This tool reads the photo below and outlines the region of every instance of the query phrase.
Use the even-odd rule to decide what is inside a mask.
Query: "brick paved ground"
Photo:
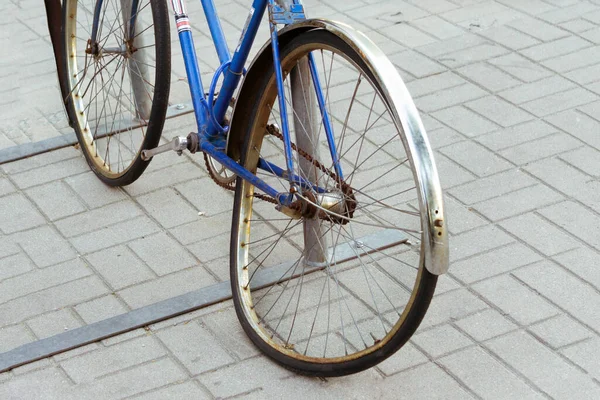
[[[600,71],[600,1],[554,0],[422,0],[404,1],[332,0],[317,3],[310,14],[351,22],[376,40],[399,68],[420,110],[435,150],[451,222],[451,271],[440,280],[439,290],[421,328],[408,345],[378,368],[350,377],[325,381],[295,376],[274,365],[255,351],[238,326],[230,301],[0,374],[0,399],[58,398],[257,398],[492,398],[600,399]],[[0,352],[226,279],[231,195],[214,188],[195,158],[167,155],[155,159],[141,180],[124,189],[108,189],[92,175],[78,149],[68,148],[0,166]],[[0,110],[0,149],[68,132],[60,104],[41,0],[13,0],[0,2]],[[238,31],[245,18],[244,1],[216,1],[228,31]],[[172,103],[188,98],[178,48],[174,46]],[[168,121],[164,137],[193,130],[189,116]],[[207,54],[208,38],[195,32],[203,67],[209,72],[217,65]],[[192,16],[200,6],[190,1]]]

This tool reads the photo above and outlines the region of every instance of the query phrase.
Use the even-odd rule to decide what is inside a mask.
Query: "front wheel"
[[[378,85],[374,71],[353,47],[326,30],[314,30],[299,34],[281,50],[287,113],[292,126],[290,134],[295,150],[293,160],[295,173],[312,184],[312,189],[305,185],[290,213],[284,214],[257,192],[251,183],[238,178],[234,204],[231,249],[231,282],[235,309],[244,330],[257,347],[286,368],[308,375],[337,376],[358,372],[381,362],[405,344],[420,324],[434,293],[437,277],[425,268],[423,213],[427,213],[419,191],[423,185],[416,170],[417,164],[405,146],[405,133],[393,110],[395,104]],[[260,81],[250,83],[256,96],[254,108],[240,111],[242,118],[232,121],[248,127],[241,157],[243,166],[283,192],[290,188],[289,182],[270,173],[268,165],[285,166],[277,86],[272,67]],[[331,151],[311,80],[305,80],[294,71],[309,69],[309,53],[313,59],[331,123],[335,152]],[[343,178],[336,174],[336,161],[341,168]],[[300,91],[291,92],[292,80]],[[273,164],[260,163],[259,158]]]

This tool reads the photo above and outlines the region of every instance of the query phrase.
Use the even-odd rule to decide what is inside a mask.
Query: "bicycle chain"
[[[297,147],[295,143],[291,142],[292,149],[319,169],[325,174],[332,178],[336,182],[338,187],[344,195],[349,197],[353,200],[347,203],[351,206],[348,210],[348,216],[351,218],[356,207],[356,201],[351,187],[345,182],[337,177],[335,173],[331,171],[305,151]],[[235,191],[235,184],[227,184],[219,181],[210,167],[207,154],[203,153],[209,175],[217,185],[225,189]],[[267,133],[278,138],[282,141],[284,140],[283,135],[275,125],[271,124],[266,127]],[[277,205],[279,204],[277,200],[271,196],[255,192],[254,197]],[[346,219],[338,222],[340,222],[344,224],[348,222]],[[329,219],[336,219],[330,216]]]

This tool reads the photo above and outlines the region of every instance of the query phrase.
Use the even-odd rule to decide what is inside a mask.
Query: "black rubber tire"
[[[384,346],[375,351],[356,359],[341,362],[329,363],[308,362],[283,354],[267,343],[256,333],[244,314],[240,291],[238,291],[239,283],[237,272],[238,231],[241,215],[240,211],[243,194],[241,177],[237,179],[232,220],[230,256],[230,276],[232,288],[233,300],[237,316],[244,330],[253,343],[265,354],[284,367],[300,374],[311,376],[330,377],[347,375],[359,372],[374,366],[391,356],[409,340],[420,324],[425,315],[434,294],[438,276],[432,274],[421,264],[416,284],[413,292],[413,302],[406,307],[402,324],[398,330]],[[299,46],[312,43],[318,43],[331,46],[345,53],[371,77],[373,76],[358,53],[337,36],[325,30],[318,29],[301,33],[281,49],[281,60],[285,59],[290,52]],[[255,118],[260,100],[255,100],[253,109],[243,110],[233,117],[233,124],[242,124],[247,130],[241,154],[241,164],[250,170],[255,166],[245,165],[247,156],[250,150],[249,145]],[[255,99],[261,99],[274,72],[272,66],[262,75],[262,79],[250,82],[252,93],[256,93]]]
[[[75,108],[72,96],[69,95],[65,102],[68,113],[71,117],[74,129],[87,162],[93,172],[106,184],[110,186],[123,186],[128,185],[138,179],[152,160],[145,161],[141,159],[141,150],[157,147],[160,140],[167,112],[170,89],[171,61],[171,49],[169,19],[167,2],[160,0],[149,0],[154,24],[154,31],[156,63],[155,68],[154,91],[150,115],[146,129],[146,133],[135,158],[118,176],[108,176],[94,161],[93,156],[85,144],[80,125],[77,121]],[[69,74],[68,63],[68,40],[65,29],[68,13],[68,3],[77,0],[63,0],[62,41],[64,58],[62,62],[64,74]],[[66,82],[68,93],[72,90],[68,76],[61,78]]]

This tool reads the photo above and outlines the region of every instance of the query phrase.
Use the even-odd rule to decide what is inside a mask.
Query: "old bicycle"
[[[440,185],[429,142],[414,103],[394,66],[366,36],[343,23],[320,19],[307,19],[305,7],[298,1],[254,0],[235,50],[230,52],[212,0],[201,0],[220,63],[206,93],[201,80],[189,17],[183,0],[171,0],[198,130],[159,146],[169,98],[171,53],[167,4],[160,0],[63,0],[63,36],[62,83],[69,117],[89,166],[103,182],[115,186],[131,184],[140,176],[154,156],[167,150],[201,152],[214,183],[235,193],[231,238],[230,267],[232,293],[237,316],[253,343],[276,361],[293,370],[310,375],[333,376],[353,373],[374,366],[398,350],[414,334],[432,299],[438,276],[448,269],[448,238]],[[271,37],[250,64],[245,63],[265,13]]]

